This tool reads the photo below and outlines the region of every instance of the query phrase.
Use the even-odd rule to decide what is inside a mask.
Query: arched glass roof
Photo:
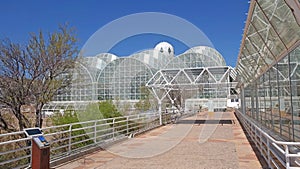
[[[109,53],[102,53],[95,56],[95,57],[102,60],[106,63],[109,63],[114,60],[118,58],[116,55]]]
[[[148,65],[152,68],[159,69],[163,68],[168,62],[174,58],[173,55],[167,55],[159,51],[159,50],[152,49],[150,50],[146,50],[142,52],[134,54],[129,56],[130,58],[134,58]]]
[[[96,72],[91,71],[91,67],[90,69],[84,65],[81,64],[76,66],[79,66],[74,70],[73,74],[73,78],[71,86],[71,100],[74,101],[83,101],[94,100],[95,94],[95,88],[94,90],[93,85],[95,82],[94,77],[95,79],[95,74]],[[92,69],[96,71],[98,70]]]
[[[226,63],[223,57],[216,49],[206,46],[197,46],[192,48],[191,48],[187,50],[184,54],[189,53],[197,53],[205,55],[210,58],[210,59],[216,63],[216,65],[221,66],[226,66]]]
[[[107,65],[99,75],[97,79],[98,84],[97,87],[98,100],[120,99],[123,100],[137,100],[141,99],[142,95],[141,91],[141,87],[145,86],[146,82],[152,77],[153,73],[151,69],[144,63],[134,58],[120,58],[113,61]]]
[[[203,55],[198,53],[186,53],[181,55],[180,55],[172,59],[165,67],[166,68],[184,68],[201,67],[205,67],[205,62],[203,61],[207,58]]]
[[[206,67],[225,66],[226,66],[226,64],[222,56],[215,50],[211,48],[201,47],[195,47],[178,56],[173,58],[165,67],[166,68],[189,68]]]

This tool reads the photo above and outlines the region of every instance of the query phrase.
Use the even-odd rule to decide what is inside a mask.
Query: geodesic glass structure
[[[73,82],[69,90],[58,95],[48,104],[44,107],[55,107],[55,104],[66,103],[85,103],[106,100],[118,100],[131,102],[135,103],[147,97],[143,90],[147,88],[151,89],[153,97],[162,101],[166,99],[174,103],[175,95],[182,95],[188,91],[194,93],[183,99],[208,99],[212,98],[216,99],[220,98],[224,99],[219,107],[226,107],[228,98],[235,94],[230,91],[234,90],[235,72],[233,68],[227,66],[224,59],[221,54],[211,47],[201,46],[194,47],[179,55],[174,57],[174,50],[172,46],[165,42],[161,42],[152,49],[133,54],[127,57],[118,57],[112,54],[106,53],[100,54],[94,57],[84,57],[79,59],[73,72]],[[181,106],[183,106],[185,101],[182,101]]]

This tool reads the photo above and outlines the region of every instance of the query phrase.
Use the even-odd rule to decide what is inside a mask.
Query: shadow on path
[[[234,124],[234,121],[230,120],[179,120],[181,121],[177,122],[177,124],[200,124],[198,125],[203,124]]]

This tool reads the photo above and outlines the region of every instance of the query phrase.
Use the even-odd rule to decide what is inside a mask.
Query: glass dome
[[[141,52],[133,54],[127,57],[121,57],[108,53],[102,53],[92,57],[83,57],[77,60],[76,65],[72,73],[73,80],[70,88],[66,88],[65,91],[61,91],[54,97],[53,101],[87,102],[91,101],[108,100],[120,100],[124,101],[135,102],[145,97],[145,93],[143,93],[143,88],[146,87],[147,82],[158,72],[165,69],[185,69],[185,73],[189,78],[194,79],[199,76],[199,72],[205,71],[200,75],[210,72],[212,79],[218,80],[219,77],[223,77],[224,71],[216,72],[216,70],[223,69],[226,64],[224,59],[221,54],[211,47],[201,46],[194,47],[179,55],[174,57],[174,48],[168,42],[161,42],[156,45],[154,49],[145,50]],[[220,69],[211,69],[215,67]]]
[[[215,49],[210,47],[204,46],[198,46],[191,48],[187,50],[184,54],[189,53],[198,53],[206,56],[209,61],[214,62],[216,63],[211,65],[216,66],[214,65],[220,66],[226,66],[226,64],[225,60],[221,54]]]

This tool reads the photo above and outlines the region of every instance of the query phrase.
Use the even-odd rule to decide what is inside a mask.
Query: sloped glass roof
[[[239,80],[246,85],[251,82],[257,79],[261,74],[267,70],[279,60],[283,57],[293,48],[299,43],[300,37],[300,28],[296,18],[298,14],[293,12],[293,8],[299,8],[298,6],[288,1],[280,0],[257,0],[251,2],[242,42],[238,58],[236,69],[240,77]]]

